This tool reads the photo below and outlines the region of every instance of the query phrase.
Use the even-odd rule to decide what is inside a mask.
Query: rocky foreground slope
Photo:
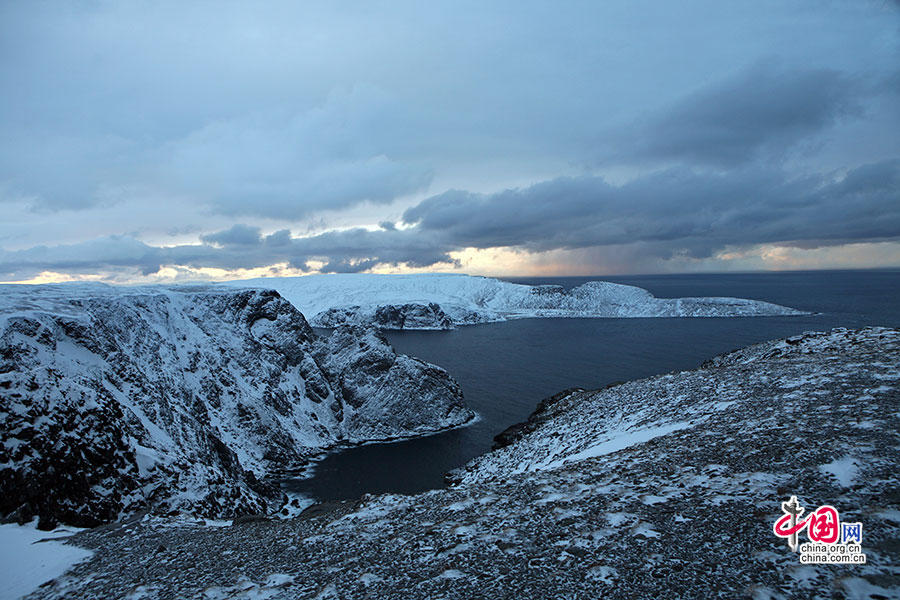
[[[378,275],[374,274],[334,274],[296,277],[261,278],[227,283],[236,286],[257,286],[275,289],[307,315],[314,326],[331,327],[346,323],[371,324],[383,329],[452,329],[457,326],[525,318],[570,317],[613,318],[657,317],[726,317],[806,314],[801,311],[761,301],[719,297],[662,299],[641,288],[601,281],[589,282],[568,291],[557,285],[521,285],[490,278],[455,274]]]
[[[697,370],[654,377],[599,391],[570,390],[546,401],[530,421],[500,437],[502,446],[453,474],[454,486],[414,496],[377,496],[337,505],[312,507],[301,518],[243,523],[223,527],[143,521],[77,534],[69,542],[94,551],[94,556],[35,593],[34,598],[142,597],[273,598],[890,598],[900,593],[900,330],[872,329],[810,334],[758,345],[715,358]],[[782,505],[793,494],[810,512],[823,503],[835,506],[844,522],[862,522],[866,565],[804,565],[772,531]]]
[[[475,416],[463,403],[459,386],[441,368],[396,353],[376,331],[345,327],[324,338],[312,331],[303,316],[276,292],[199,286],[130,288],[83,284],[46,286],[0,286],[0,516],[26,521],[37,515],[45,529],[59,522],[90,527],[148,509],[156,513],[188,512],[218,518],[277,510],[286,499],[278,487],[262,480],[268,472],[301,467],[310,456],[336,444],[414,436],[463,424]]]

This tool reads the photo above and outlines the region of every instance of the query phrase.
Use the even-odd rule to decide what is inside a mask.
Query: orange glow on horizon
[[[900,267],[900,242],[877,242],[808,249],[775,245],[760,245],[747,248],[728,248],[707,259],[694,259],[679,256],[668,260],[642,258],[629,247],[597,248],[574,250],[557,250],[541,253],[532,253],[512,248],[466,249],[449,254],[456,263],[441,263],[425,267],[411,267],[407,265],[379,265],[365,272],[380,274],[404,274],[446,272],[494,277],[531,277],[604,276],[638,274],[739,272],[744,271],[777,271]],[[304,272],[285,263],[249,269],[229,269],[167,265],[152,275],[141,275],[125,271],[84,274],[44,271],[31,278],[1,283],[28,285],[88,281],[124,284],[168,284],[203,281],[214,282],[269,277],[286,277],[318,274],[325,262],[309,261],[313,270]]]

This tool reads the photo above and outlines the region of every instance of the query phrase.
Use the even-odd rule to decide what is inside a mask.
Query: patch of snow
[[[335,585],[333,584],[328,584],[315,596],[315,600],[328,600],[340,598]]]
[[[315,504],[316,500],[306,495],[291,492],[287,493],[288,501],[282,509],[277,515],[279,518],[290,519],[295,517],[302,513],[305,509]]]
[[[611,432],[607,440],[572,455],[540,465],[535,465],[535,470],[558,468],[564,464],[601,456],[622,450],[626,448],[647,442],[653,439],[673,432],[692,427],[693,423],[677,422],[649,428],[634,430],[622,430]]]
[[[271,587],[277,587],[284,586],[288,584],[293,582],[294,576],[287,574],[275,573],[269,575],[264,582],[264,586]]]
[[[615,568],[599,565],[595,565],[588,570],[589,576],[597,580],[607,584],[611,584],[617,578],[618,572]]]
[[[449,569],[442,572],[439,576],[439,578],[446,579],[459,579],[465,576],[462,572],[456,569]]]
[[[39,541],[51,538],[60,538],[69,536],[78,530],[71,528],[59,528],[51,532],[40,531],[36,529],[35,523],[25,525],[9,524],[0,525],[0,600],[14,600],[30,593],[37,589],[40,585],[61,575],[72,566],[92,556],[94,552],[53,541]]]
[[[468,499],[453,503],[447,506],[447,510],[452,511],[458,511],[466,509],[474,504],[475,500],[470,498]]]
[[[855,458],[848,456],[836,459],[830,463],[819,466],[819,470],[825,473],[832,475],[842,487],[849,488],[854,484],[859,471],[859,466]]]
[[[370,585],[373,583],[384,581],[381,577],[371,573],[364,573],[359,577],[359,581],[366,586]]]
[[[643,522],[639,522],[633,529],[632,533],[636,536],[641,535],[648,538],[653,538],[660,537],[660,533],[654,529],[652,527],[650,524]]]
[[[821,575],[819,568],[807,565],[799,565],[790,569],[789,572],[792,578],[800,583],[805,587],[808,587],[816,581]]]
[[[900,599],[900,588],[887,589],[873,584],[863,578],[857,577],[850,577],[840,580],[841,589],[846,593],[847,600],[869,600],[872,598],[877,598]]]
[[[610,512],[605,515],[607,520],[611,526],[616,527],[621,526],[622,524],[630,522],[637,518],[637,514],[622,512]]]
[[[667,502],[672,496],[661,496],[649,494],[641,496],[641,501],[645,504],[650,505]]]
[[[748,590],[750,597],[754,600],[786,600],[786,597],[782,594],[778,593],[770,588],[758,585],[754,585]]]
[[[232,526],[233,520],[223,520],[203,519],[204,525],[208,527],[219,528],[228,527]]]
[[[273,598],[282,594],[284,588],[293,583],[295,577],[287,574],[275,573],[270,575],[261,583],[256,583],[245,576],[239,577],[237,585],[226,587],[210,587],[205,590],[203,597],[209,600],[243,599],[250,600],[265,600]]]

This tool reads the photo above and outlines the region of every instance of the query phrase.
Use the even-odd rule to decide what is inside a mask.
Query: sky
[[[0,11],[0,282],[44,282],[82,279],[142,283],[320,273],[449,271],[496,276],[544,276],[885,267],[900,267],[900,2],[893,0],[630,1],[508,2],[144,2],[3,0]]]

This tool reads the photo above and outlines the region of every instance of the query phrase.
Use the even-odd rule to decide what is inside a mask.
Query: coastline
[[[160,596],[235,595],[240,588],[277,597],[328,595],[344,598],[466,596],[477,594],[531,598],[577,594],[617,598],[663,594],[669,597],[708,597],[727,589],[731,594],[780,593],[811,598],[830,598],[833,590],[862,590],[889,596],[896,551],[899,453],[895,447],[900,397],[900,330],[869,328],[812,333],[755,345],[715,357],[700,368],[621,384],[605,390],[577,391],[547,406],[543,423],[505,447],[473,460],[457,485],[410,496],[387,494],[322,505],[295,519],[240,522],[226,528],[167,527],[149,522],[81,533],[67,542],[93,550],[95,555],[35,595],[42,598],[87,597],[99,591],[120,596],[140,583]],[[866,565],[810,565],[800,578],[797,559],[771,531],[782,501],[793,493],[807,504],[833,502],[845,520],[863,522]],[[849,455],[856,466],[849,481],[836,466]]]

